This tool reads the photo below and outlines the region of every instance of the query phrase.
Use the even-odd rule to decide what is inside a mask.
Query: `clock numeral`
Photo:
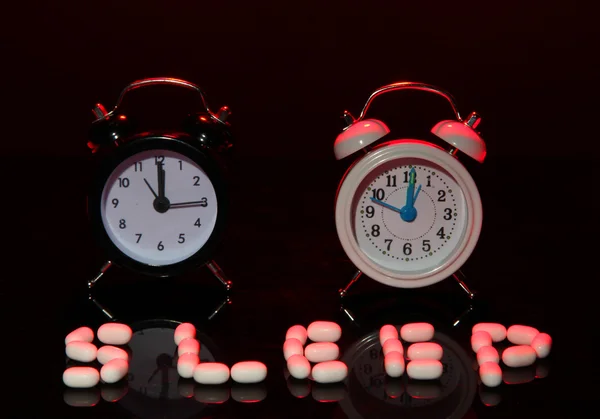
[[[119,187],[123,187],[125,188],[129,187],[130,183],[129,179],[125,177],[126,178],[122,178],[118,177]]]
[[[403,248],[403,252],[405,255],[409,255],[412,254],[412,247],[411,243],[408,242],[404,244]]]
[[[445,214],[443,218],[445,219],[443,220],[450,220],[452,217],[452,209],[450,208],[445,208],[444,210]]]
[[[135,162],[134,165],[134,171],[137,172],[142,172],[142,163],[141,161],[139,162]]]
[[[387,175],[387,185],[385,186],[391,187],[395,187],[397,186],[396,182],[397,180],[397,176],[395,175]]]
[[[444,363],[442,364],[443,366],[443,373],[447,373],[448,371],[448,364]]]
[[[379,358],[379,351],[378,351],[375,349],[371,349],[370,352],[370,358],[374,360]]]
[[[372,206],[367,206],[366,210],[367,216],[367,218],[373,218],[374,214],[374,207]]]
[[[200,177],[198,176],[194,176],[193,178],[194,180],[194,184],[192,185],[197,186],[201,186],[199,185]]]
[[[425,252],[429,252],[431,249],[430,240],[423,240],[422,245],[422,250]]]
[[[164,244],[163,246],[162,241],[158,241],[160,242],[158,243],[157,248],[159,251],[163,251],[164,249]]]
[[[119,202],[120,201],[116,198],[115,197],[112,201],[112,203],[115,209],[118,206]]]
[[[438,201],[441,202],[445,202],[446,200],[446,192],[443,190],[439,190],[438,193]]]
[[[380,226],[378,225],[373,225],[372,228],[371,235],[374,237],[378,237],[380,234]]]
[[[363,367],[363,371],[367,374],[371,375],[372,373],[372,365],[370,364],[364,364]]]
[[[179,162],[180,171],[183,170],[183,164],[182,160],[177,161]]]
[[[199,217],[194,224],[194,226],[200,227],[201,226],[200,219]]]
[[[427,182],[426,186],[429,187],[431,187],[431,175],[429,175],[425,178],[427,178]]]
[[[409,173],[411,172],[407,171],[404,171],[404,183],[409,183],[410,178]],[[417,180],[417,176],[415,172],[414,179],[415,184]]]
[[[200,206],[205,207],[207,207],[208,203],[207,205],[207,199],[208,198],[205,197],[201,198],[200,202]]]
[[[387,251],[390,251],[390,248],[393,241],[392,239],[384,239],[385,243],[387,243]]]
[[[163,156],[155,156],[155,164],[163,164],[164,162],[165,157]]]
[[[137,233],[134,235],[138,236],[137,241],[136,239],[136,243],[139,243],[141,239],[142,235],[141,233]]]
[[[436,235],[440,237],[440,239],[444,239],[445,237],[444,229],[445,228],[441,227],[436,234]]]
[[[119,224],[119,228],[121,229],[125,229],[126,227],[126,220],[124,219],[120,219]]]
[[[383,189],[373,189],[373,198],[374,198],[381,201],[382,200],[384,199],[385,195],[385,193]]]
[[[379,377],[371,377],[370,384],[371,387],[380,388],[381,388],[383,384],[383,380]]]
[[[185,241],[184,233],[181,233],[179,236],[178,243],[184,243]]]

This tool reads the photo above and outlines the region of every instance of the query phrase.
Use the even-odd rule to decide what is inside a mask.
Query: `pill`
[[[116,345],[122,345],[127,344],[130,340],[132,336],[132,331],[130,327],[124,324],[120,323],[105,323],[98,329],[97,336],[100,341],[105,344]]]
[[[513,325],[508,328],[507,333],[507,337],[510,342],[516,345],[530,345],[535,336],[540,333],[537,329],[529,326],[519,325]]]
[[[63,399],[66,404],[73,407],[91,407],[97,405],[100,400],[100,389],[94,387],[94,388],[66,388],[63,394]]]
[[[92,329],[88,327],[84,326],[76,329],[71,332],[66,336],[65,341],[65,346],[71,342],[76,341],[89,342],[89,343],[93,342],[94,337],[94,333]]]
[[[103,381],[108,384],[116,383],[122,379],[127,375],[129,368],[128,361],[120,358],[116,358],[103,365],[100,371],[100,376]]]
[[[186,353],[179,356],[177,362],[177,371],[180,377],[185,378],[189,378],[193,377],[196,367],[200,362],[198,354],[192,353]]]
[[[396,378],[402,376],[405,370],[405,363],[404,358],[402,354],[398,352],[389,352],[384,359],[384,367],[386,374],[390,377]]]
[[[479,386],[479,393],[480,399],[483,404],[488,407],[496,406],[500,403],[502,399],[500,393],[497,391],[489,390],[484,386]]]
[[[266,378],[267,374],[267,368],[265,364],[261,362],[255,361],[245,361],[234,364],[231,368],[231,377],[235,382],[245,384],[254,383],[258,383],[262,381]]]
[[[293,396],[300,399],[307,397],[311,392],[311,381],[302,379],[296,379],[291,376],[286,380],[288,389]]]
[[[482,346],[477,352],[476,356],[478,365],[480,365],[486,362],[490,362],[499,363],[500,357],[497,350],[492,346]]]
[[[186,378],[180,378],[177,383],[177,387],[179,395],[185,398],[191,398],[194,396],[194,392],[195,384],[193,380]]]
[[[415,360],[411,360],[406,366],[406,371],[409,377],[414,379],[425,380],[431,380],[440,378],[443,372],[443,366],[441,362],[437,360],[429,359],[419,359]]]
[[[395,399],[401,396],[404,392],[404,387],[402,379],[396,378],[389,378],[385,380],[384,385],[385,392],[390,399]]]
[[[88,342],[80,341],[73,341],[66,345],[65,351],[68,358],[75,361],[86,362],[90,362],[95,360],[97,356],[97,347],[93,344]]]
[[[506,327],[501,324],[497,323],[479,323],[474,325],[472,329],[472,334],[480,331],[484,331],[488,332],[491,336],[493,342],[499,342],[505,340],[507,335],[507,331]]]
[[[343,380],[347,377],[348,371],[346,364],[340,361],[335,360],[333,361],[327,361],[318,363],[313,366],[311,374],[315,382],[324,384],[331,383],[335,383],[339,382]]]
[[[230,390],[228,386],[222,385],[203,385],[201,386],[195,386],[193,393],[194,395],[194,399],[198,402],[206,404],[222,404],[229,400],[230,396]]]
[[[338,345],[332,342],[315,342],[317,343],[312,343],[306,346],[304,350],[304,356],[311,362],[316,363],[320,362],[331,361],[337,359],[339,355],[339,349]]]
[[[502,371],[498,363],[492,362],[485,362],[480,365],[479,372],[479,376],[483,384],[488,387],[497,387],[502,381]]]
[[[89,388],[93,387],[98,384],[100,377],[98,370],[92,367],[85,367],[80,366],[76,367],[71,367],[65,370],[63,374],[63,381],[66,386],[73,388]]]
[[[289,338],[284,342],[283,349],[284,357],[286,361],[293,355],[304,355],[304,349],[303,345],[299,339],[295,338]]]
[[[304,379],[308,377],[311,371],[311,367],[310,363],[307,358],[302,355],[298,354],[294,354],[288,358],[287,363],[287,367],[289,372],[291,376],[297,379]]]
[[[507,366],[512,367],[520,367],[532,365],[535,362],[537,355],[535,351],[531,346],[527,345],[517,345],[508,348],[503,351],[502,356],[502,360]]]
[[[409,346],[407,350],[407,358],[411,360],[420,359],[430,359],[441,360],[443,354],[443,350],[442,346],[436,343],[432,342],[421,342],[417,343],[414,343]]]
[[[97,359],[99,363],[103,365],[105,364],[113,359],[120,358],[128,361],[129,357],[128,353],[124,350],[120,348],[110,345],[104,345],[99,348],[97,352]]]
[[[126,395],[128,391],[128,385],[126,381],[122,381],[114,384],[103,384],[100,390],[102,399],[107,402],[113,403],[118,401]]]
[[[548,356],[550,352],[552,345],[552,339],[549,334],[545,333],[540,333],[534,337],[531,343],[531,347],[535,350],[538,358],[544,358]]]
[[[291,339],[292,338],[297,339],[302,343],[300,344],[305,345],[307,340],[307,331],[305,327],[301,325],[294,325],[288,329],[286,333],[285,340]]]
[[[384,356],[391,352],[398,352],[404,355],[404,351],[403,346],[400,340],[398,339],[391,338],[385,341],[382,349]]]
[[[526,367],[516,368],[504,368],[503,373],[503,382],[509,385],[520,384],[524,384],[535,380],[535,366],[531,365]]]
[[[400,334],[402,339],[407,342],[420,342],[427,341],[433,338],[434,334],[434,327],[428,323],[421,322],[419,323],[412,323],[404,325],[400,330]]]
[[[193,374],[193,378],[197,383],[204,384],[222,384],[228,381],[230,376],[229,368],[225,364],[213,362],[202,362],[197,365],[194,370]]]
[[[327,321],[315,321],[310,324],[307,329],[307,334],[308,338],[314,342],[336,342],[340,339],[342,332],[341,327],[337,324],[333,322]]]
[[[190,323],[181,323],[176,327],[174,334],[174,341],[176,345],[179,345],[181,341],[187,338],[196,338],[196,329],[194,325]]]
[[[414,399],[418,399],[427,400],[435,399],[441,396],[442,392],[442,387],[440,383],[436,381],[409,381],[407,384],[406,390],[410,397]]]
[[[200,342],[194,338],[186,338],[181,340],[178,346],[178,355],[180,356],[186,353],[191,353],[199,355],[200,351]]]
[[[477,353],[480,348],[486,346],[492,346],[492,340],[491,336],[488,332],[484,331],[478,331],[471,335],[471,345],[473,352]]]
[[[339,383],[326,384],[316,383],[312,388],[311,394],[314,400],[320,403],[334,403],[343,400],[345,396],[346,390],[343,383],[337,382]]]
[[[399,336],[397,328],[393,325],[385,325],[381,327],[379,334],[380,342],[381,346],[383,346],[386,340],[392,338],[397,340]]]
[[[231,388],[231,398],[236,401],[242,403],[255,403],[263,401],[267,395],[267,389],[265,383],[251,384],[243,384],[235,383]]]

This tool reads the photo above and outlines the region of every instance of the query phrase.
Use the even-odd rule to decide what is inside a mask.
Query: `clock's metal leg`
[[[231,302],[230,298],[228,295],[225,300],[215,309],[212,314],[208,316],[208,320],[212,320],[218,313],[221,309]]]
[[[347,308],[342,305],[340,308],[343,313],[348,317],[354,326],[359,327],[360,327],[359,323],[356,320],[356,318],[352,312]]]
[[[463,319],[465,317],[473,310],[473,306],[471,304],[467,309],[454,320],[452,326],[455,327],[459,325],[459,324]]]
[[[109,318],[107,319],[114,320],[115,316],[107,309],[94,298],[91,293],[88,296],[89,300],[92,301],[93,304],[100,309],[105,316]]]
[[[362,272],[358,269],[357,271],[353,277],[350,281],[345,287],[346,288],[341,289],[338,291],[341,298],[345,297],[349,290],[355,282],[357,282],[360,277],[362,276]]]
[[[461,272],[463,271],[458,270],[457,272],[453,274],[454,279],[455,279],[464,292],[466,292],[470,299],[473,300],[475,296],[475,293],[469,289],[464,280],[467,277]]]
[[[112,265],[112,262],[109,260],[104,263],[98,273],[93,279],[89,280],[88,281],[88,288],[92,288],[95,284],[106,272]]]
[[[206,264],[209,269],[213,274],[225,287],[228,291],[231,289],[232,283],[231,281],[227,279],[224,273],[220,267],[218,266],[214,260],[212,260]]]

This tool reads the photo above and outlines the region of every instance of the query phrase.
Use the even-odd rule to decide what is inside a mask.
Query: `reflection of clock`
[[[349,373],[347,382],[348,394],[340,403],[342,408],[349,418],[377,417],[383,419],[389,417],[403,417],[462,418],[469,409],[476,394],[477,384],[475,372],[471,368],[471,362],[466,352],[454,341],[438,331],[432,340],[440,344],[444,350],[442,361],[444,372],[440,379],[432,382],[409,379],[406,374],[400,379],[393,380],[386,376],[383,365],[383,356],[379,339],[379,331],[377,330],[359,339],[346,351],[343,360],[348,365]],[[437,395],[437,397],[427,397],[427,393]],[[420,393],[422,397],[414,397]]]

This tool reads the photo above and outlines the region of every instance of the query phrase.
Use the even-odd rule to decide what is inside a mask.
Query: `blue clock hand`
[[[416,178],[416,171],[414,167],[410,170],[409,179],[409,184],[407,189],[407,193],[406,204],[402,209],[401,216],[402,220],[407,222],[411,222],[415,220],[417,215],[417,211],[414,207],[414,202],[420,191],[420,185],[415,195],[414,191],[414,187]]]
[[[382,205],[382,206],[394,211],[398,212],[402,214],[403,213],[403,209],[398,208],[387,203],[376,199],[371,197],[372,198],[370,198],[372,202]]]
[[[414,205],[414,201],[415,203],[418,196],[421,189],[422,184],[421,186],[420,184],[418,188],[413,199],[413,207]]]

